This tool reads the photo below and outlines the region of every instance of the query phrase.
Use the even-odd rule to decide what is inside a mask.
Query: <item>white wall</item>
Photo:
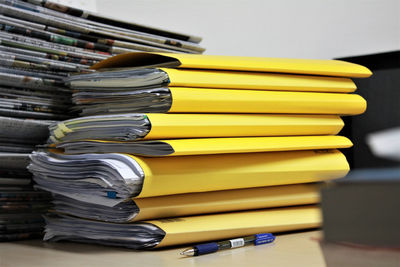
[[[274,0],[268,1],[256,0],[119,0],[96,0],[98,12],[122,19],[186,33],[202,36],[203,40],[202,45],[207,48],[207,54],[217,54],[251,56],[283,57],[304,58],[329,58],[371,53],[400,49],[400,0]]]

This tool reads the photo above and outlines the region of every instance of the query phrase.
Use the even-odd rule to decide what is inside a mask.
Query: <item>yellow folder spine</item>
[[[321,93],[303,92],[285,92],[271,91],[249,90],[232,90],[196,88],[171,87],[172,103],[170,110],[167,112],[174,113],[272,113],[295,114],[331,114],[354,115],[360,114],[364,112],[366,108],[366,102],[361,96],[354,94]]]
[[[252,115],[244,114],[148,114],[147,115],[151,124],[150,132],[144,139],[168,139],[214,137],[235,137],[258,136],[282,136],[305,135],[335,135],[341,130],[344,124],[339,116],[329,115],[264,115],[256,114]]]
[[[142,189],[138,197],[147,197],[187,193],[213,191],[290,184],[307,183],[342,177],[348,173],[349,166],[343,154],[336,150],[328,150],[324,151],[309,151],[275,152],[240,154],[232,154],[197,156],[189,156],[158,158],[133,157],[140,165],[144,172],[144,181]]]
[[[319,208],[315,206],[303,206],[305,207],[282,208],[252,211],[239,212],[219,214],[176,218],[161,220],[144,221],[160,227],[166,234],[162,241],[156,247],[168,246],[182,244],[225,239],[267,232],[279,232],[315,228],[321,226],[321,216]]]
[[[300,205],[315,204],[319,202],[319,190],[320,186],[317,184],[298,184],[296,185],[275,186],[254,188],[216,191],[200,193],[194,193],[143,198],[135,198],[134,200],[139,210],[139,214],[131,221],[136,221],[161,218],[179,217],[198,214],[206,214],[246,210],[259,209]]]
[[[356,91],[356,86],[352,80],[348,78],[329,77],[304,75],[297,75],[270,73],[252,72],[226,71],[221,70],[217,71],[207,70],[173,69],[165,69],[161,69],[168,74],[170,80],[169,87],[187,87],[210,88],[236,89],[247,90],[268,90],[291,91],[331,92],[342,93],[349,93]]]

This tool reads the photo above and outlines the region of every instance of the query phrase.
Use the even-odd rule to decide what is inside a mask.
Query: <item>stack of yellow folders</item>
[[[54,207],[47,219],[45,240],[69,240],[135,248],[157,247],[235,237],[262,232],[278,232],[320,227],[321,221],[318,207],[318,182],[343,176],[350,170],[346,158],[336,149],[352,147],[351,140],[337,135],[344,125],[340,116],[362,114],[366,108],[365,99],[353,93],[357,88],[349,77],[367,77],[372,74],[369,70],[359,65],[333,60],[312,60],[145,53],[129,53],[108,59],[94,66],[98,72],[72,76],[65,81],[74,91],[73,100],[82,117],[57,123],[50,127],[51,135],[47,146],[31,155],[30,169],[39,187],[54,194]]]

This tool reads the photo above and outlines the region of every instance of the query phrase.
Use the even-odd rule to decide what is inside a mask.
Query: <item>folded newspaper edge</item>
[[[67,240],[79,242],[101,244],[115,246],[121,246],[136,249],[150,248],[158,245],[165,235],[164,231],[155,225],[147,223],[121,224],[102,222],[82,219],[64,215],[50,215],[45,217],[46,224],[44,240],[58,241],[63,240]]]
[[[29,157],[30,154],[26,153],[10,153],[0,152],[0,169],[26,169],[30,162]]]
[[[23,119],[7,117],[0,116],[0,140],[4,138],[12,138],[13,140],[20,139],[26,140],[33,144],[38,144],[45,141],[48,136],[48,127],[53,124],[57,122],[53,120],[41,120]]]
[[[115,115],[111,115],[91,116],[72,119],[57,123],[52,124],[49,128],[50,130],[50,134],[49,143],[56,143],[60,141],[76,140],[92,138],[96,139],[128,141],[142,138],[150,132],[151,125],[149,120],[145,114],[119,114]]]

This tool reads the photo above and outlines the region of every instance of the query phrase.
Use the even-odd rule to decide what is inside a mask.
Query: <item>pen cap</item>
[[[259,245],[273,242],[275,240],[275,236],[270,233],[264,233],[260,234],[256,234],[255,237],[254,243],[256,246]]]

